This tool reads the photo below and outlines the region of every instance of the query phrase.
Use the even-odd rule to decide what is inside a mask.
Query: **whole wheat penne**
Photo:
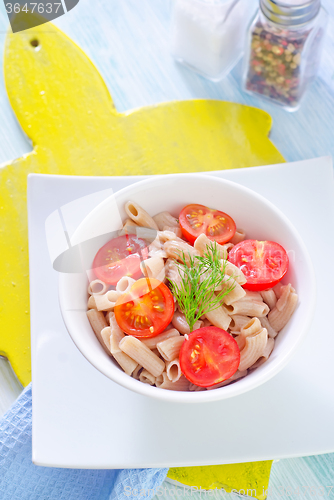
[[[264,302],[269,306],[270,310],[271,310],[275,307],[277,300],[276,294],[275,293],[273,289],[268,289],[270,290],[265,290],[261,292],[260,293]]]
[[[230,289],[229,293],[222,298],[224,299],[222,299],[225,304],[229,305],[243,298],[246,294],[246,292],[232,277],[228,276],[229,277],[224,277],[224,279],[221,285],[222,285],[223,289],[221,290],[226,291]]]
[[[266,346],[262,355],[255,363],[255,364],[250,367],[250,369],[254,369],[257,368],[267,361],[270,355],[273,350],[275,342],[273,338],[268,338],[268,340]]]
[[[262,328],[260,332],[259,332],[254,335],[247,336],[245,339],[245,347],[241,350],[240,355],[240,359],[239,370],[242,371],[247,369],[255,363],[263,354],[267,343],[268,335],[266,328]]]
[[[245,231],[243,229],[237,228],[235,233],[233,237],[231,238],[230,242],[234,244],[235,245],[239,243],[245,239],[246,235]]]
[[[222,259],[221,262],[221,268],[225,275],[231,276],[239,285],[242,285],[246,283],[246,278],[242,271],[236,266],[230,262],[226,260]]]
[[[144,344],[138,339],[134,337],[130,336],[125,336],[121,341],[119,346],[123,352],[124,352],[142,366],[154,376],[156,377],[164,371],[165,367],[165,363],[157,356]]]
[[[189,387],[189,381],[183,376],[182,376],[175,382],[170,381],[167,376],[166,372],[162,373],[163,378],[163,382],[159,387],[162,389],[172,390],[179,391],[187,391]]]
[[[101,335],[101,331],[105,328],[109,326],[108,325],[105,318],[103,313],[100,311],[95,310],[97,309],[91,309],[86,312],[89,321],[96,336],[106,352],[110,355],[110,353]]]
[[[180,363],[178,358],[175,359],[167,362],[166,365],[166,372],[168,379],[172,381],[174,383],[178,381],[182,375],[182,373],[180,367]]]
[[[178,330],[174,328],[173,328],[166,330],[156,336],[151,338],[143,339],[141,342],[145,345],[150,349],[154,349],[156,348],[158,343],[162,342],[170,338],[177,337],[181,336]]]
[[[152,386],[153,385],[155,384],[156,378],[151,373],[144,369],[140,372],[139,379],[141,382],[146,383]]]
[[[231,322],[229,326],[230,330],[234,333],[239,333],[241,329],[244,325],[248,323],[251,318],[249,316],[239,315],[231,315]]]
[[[273,338],[275,338],[276,337],[278,333],[271,325],[267,317],[266,316],[264,317],[259,318],[261,323],[262,327],[266,328],[268,332],[268,337]]]
[[[157,215],[153,216],[153,219],[157,225],[159,230],[163,230],[164,226],[168,226],[178,228],[180,227],[179,224],[178,220],[168,212],[164,211],[157,214]]]
[[[206,313],[205,316],[214,326],[227,330],[230,324],[231,320],[230,316],[228,314],[223,308],[224,307],[220,306],[219,307],[213,310]]]
[[[279,310],[277,306],[280,299],[278,300],[276,305],[272,311],[268,315],[268,319],[272,328],[278,332],[283,329],[285,325],[286,325],[297,306],[298,300],[298,295],[290,290],[290,293],[289,293],[285,303],[283,309]]]
[[[185,316],[182,312],[178,311],[175,311],[172,320],[172,324],[181,334],[185,335],[190,333],[190,329]],[[198,320],[194,325],[193,330],[195,330],[202,327],[202,320]]]
[[[241,328],[241,332],[240,333],[246,337],[260,332],[261,329],[262,331],[262,326],[260,322],[259,318],[254,317],[250,319],[248,323],[247,323]]]
[[[143,274],[148,277],[151,278],[155,278],[162,282],[164,281],[165,277],[165,270],[164,268],[165,266],[163,258],[158,256],[155,256],[148,259],[144,260],[140,263],[140,268]]]
[[[200,236],[198,236],[194,243],[194,248],[199,252],[201,256],[203,256],[213,244],[213,241],[208,238],[203,232]],[[216,242],[216,247],[220,254],[221,259],[227,259],[228,254],[227,250],[224,246],[217,243]]]
[[[88,289],[88,293],[91,295],[102,295],[106,293],[109,287],[110,286],[100,280],[96,279],[89,284]]]
[[[160,342],[157,344],[157,348],[163,359],[167,361],[171,361],[175,359],[176,358],[178,358],[181,347],[186,337],[182,336],[175,336]]]
[[[163,374],[162,374],[157,377],[156,377],[155,381],[155,385],[156,387],[160,387],[162,384],[164,380],[164,373],[166,374],[166,372],[163,372]]]
[[[117,352],[113,354],[113,356],[117,362],[121,367],[127,375],[131,376],[131,375],[136,368],[138,364],[138,363],[126,354],[123,352]]]
[[[132,219],[137,225],[158,230],[158,226],[150,215],[137,203],[132,201],[128,201],[125,205],[125,210],[130,219]]]
[[[222,305],[227,314],[233,315],[237,314],[239,315],[243,315],[255,317],[259,317],[266,316],[269,311],[269,307],[263,302],[255,301],[243,298],[229,305]]]
[[[180,227],[174,227],[166,225],[166,226],[163,227],[163,232],[167,231],[169,232],[173,232],[177,238],[182,238],[182,231]]]
[[[254,300],[261,302],[263,302],[263,298],[260,292],[253,291],[247,290],[245,290],[246,294],[245,296],[247,299]]]
[[[134,371],[133,370],[132,377],[135,378],[137,380],[139,380],[140,374],[143,369],[143,367],[138,364]]]
[[[259,318],[250,318],[248,322],[241,328],[240,333],[236,339],[235,339],[238,345],[240,351],[245,348],[246,342],[246,337],[258,334],[262,330],[262,326],[260,322]]]
[[[94,296],[92,295],[91,295],[88,300],[88,309],[97,309],[97,308]]]
[[[249,370],[245,370],[241,371],[238,369],[235,373],[234,375],[233,375],[228,379],[222,382],[216,384],[207,388],[207,390],[210,390],[222,387],[227,385],[234,381],[239,379],[247,375],[248,371]]]
[[[286,307],[288,300],[289,296],[292,292],[291,287],[292,289],[291,284],[287,284],[289,285],[283,286],[281,287],[280,291],[280,295],[275,305],[276,308],[280,311],[281,311]]]
[[[109,351],[110,351],[110,344],[111,328],[109,327],[105,327],[101,332],[101,336],[105,344]]]
[[[190,266],[190,259],[196,256],[200,255],[198,251],[193,248],[192,246],[181,240],[179,241],[173,240],[175,241],[166,241],[164,244],[164,249],[168,257],[176,260],[182,263],[185,262],[187,266]]]
[[[111,311],[113,310],[117,300],[121,294],[121,293],[115,290],[109,290],[103,295],[95,295],[94,297],[96,305],[98,311]]]
[[[203,391],[207,389],[205,387],[201,387],[191,383],[189,385],[189,391],[196,392]]]
[[[130,234],[137,234],[136,232],[136,228],[139,227],[132,219],[128,218],[127,218],[123,225],[123,228],[120,230],[119,234],[121,235]]]
[[[114,354],[118,352],[122,352],[119,346],[121,340],[125,337],[124,333],[120,330],[113,330],[111,327],[110,329],[109,344],[109,348],[111,353]]]
[[[136,281],[132,278],[128,276],[124,276],[117,282],[116,287],[116,291],[120,293],[121,294],[127,293],[131,287],[135,282]]]

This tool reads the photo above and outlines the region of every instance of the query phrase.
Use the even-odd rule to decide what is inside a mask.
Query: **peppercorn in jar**
[[[296,110],[309,83],[316,76],[320,55],[321,44],[327,21],[327,13],[321,6],[320,0],[260,0],[260,8],[249,30],[248,45],[245,60],[244,85],[246,91],[260,95],[282,106],[289,111]]]

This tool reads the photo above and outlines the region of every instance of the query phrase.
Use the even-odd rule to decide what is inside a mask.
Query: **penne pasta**
[[[132,219],[128,218],[125,222],[122,229],[120,230],[119,235],[130,234],[137,234],[137,228],[139,227]]]
[[[270,290],[265,290],[261,292],[260,293],[264,302],[269,306],[270,310],[271,310],[275,307],[277,300],[276,294],[275,293],[273,289],[268,289]]]
[[[180,366],[180,363],[178,358],[175,359],[166,363],[166,370],[167,378],[170,380],[174,383],[176,382],[181,378],[182,374]]]
[[[228,314],[223,308],[224,307],[219,306],[219,307],[213,310],[206,313],[205,316],[211,323],[211,324],[224,330],[227,330],[229,326],[231,321],[231,317]]]
[[[242,271],[236,266],[230,262],[225,260],[222,260],[222,265],[221,269],[223,270],[224,274],[230,276],[240,285],[242,285],[246,283],[246,278]]]
[[[134,337],[130,336],[125,336],[120,342],[119,346],[123,352],[129,356],[148,371],[154,376],[156,377],[164,371],[165,367],[165,363],[157,356],[144,344],[138,339]]]
[[[138,363],[126,354],[125,353],[120,351],[121,352],[114,353],[113,356],[114,358],[124,371],[127,375],[131,376],[131,375],[138,365]]]
[[[223,305],[223,309],[225,310],[227,314],[233,315],[237,314],[238,315],[242,315],[256,317],[262,317],[267,315],[269,311],[269,307],[263,302],[243,298],[229,305]]]
[[[232,287],[231,291],[226,295],[222,299],[225,304],[229,305],[241,299],[246,296],[246,292],[232,277],[228,276],[225,276],[223,281],[221,285],[223,291],[228,289]]]
[[[268,335],[267,331],[264,327],[258,333],[245,337],[245,347],[241,350],[240,355],[240,359],[239,370],[242,371],[247,369],[253,365],[263,354],[267,343]]]
[[[262,355],[256,362],[255,364],[250,367],[250,369],[254,369],[257,368],[267,361],[270,355],[273,350],[275,342],[273,338],[268,338],[268,340],[266,346]]]
[[[160,342],[157,344],[157,348],[159,352],[163,359],[167,361],[171,361],[178,357],[179,355],[180,350],[185,339],[185,337],[183,336],[175,336]]]
[[[142,342],[145,345],[150,349],[155,349],[157,346],[157,344],[171,338],[177,337],[181,336],[178,330],[174,328],[170,328],[172,329],[166,330],[156,336],[151,338],[143,339]]]
[[[237,315],[231,315],[231,322],[229,326],[230,330],[234,333],[239,333],[242,327],[248,323],[251,318],[249,316]]]
[[[121,294],[121,293],[115,290],[109,290],[106,294],[102,295],[98,295],[94,296],[96,307],[98,311],[111,311],[113,310],[117,300]]]
[[[117,282],[116,287],[116,291],[120,294],[127,293],[131,287],[135,282],[136,281],[132,278],[127,276],[124,276]]]
[[[155,278],[162,282],[164,281],[165,277],[165,267],[163,258],[158,256],[157,256],[144,260],[140,263],[140,268],[143,274],[148,277],[151,278]]]
[[[200,236],[198,236],[194,243],[194,247],[199,253],[202,256],[207,252],[208,248],[212,247],[213,241],[208,238],[203,232]],[[227,250],[224,245],[219,245],[221,244],[216,243],[216,247],[219,251],[221,259],[227,259],[228,254]]]
[[[163,226],[163,232],[167,231],[169,232],[173,232],[177,238],[182,238],[182,231],[180,227]]]
[[[190,329],[185,317],[183,313],[179,311],[175,311],[175,312],[172,319],[172,325],[183,335],[190,334]],[[202,325],[202,321],[198,319],[194,325],[193,330],[199,329]]]
[[[183,376],[182,376],[175,382],[170,381],[167,376],[166,372],[165,371],[162,375],[163,377],[163,381],[161,385],[158,386],[162,389],[163,389],[179,391],[187,391],[189,387],[189,381]]]
[[[144,370],[141,371],[139,375],[139,380],[144,383],[146,383],[152,386],[153,385],[155,384],[156,378],[151,373],[144,369]]]
[[[185,261],[188,266],[190,266],[190,260],[196,256],[200,256],[199,252],[190,245],[182,240],[178,241],[174,240],[175,241],[166,241],[164,244],[164,249],[166,252],[167,256],[181,262]]]
[[[216,384],[207,388],[207,390],[210,390],[218,388],[223,387],[247,375],[248,371],[248,370],[239,371],[241,370],[239,368],[235,373],[234,375],[233,375],[228,379],[222,382]]]
[[[230,242],[234,244],[232,245],[235,245],[239,243],[244,240],[245,240],[246,234],[244,230],[239,228],[237,228],[235,233],[233,237],[231,238]]]
[[[89,284],[88,289],[88,293],[91,295],[102,295],[106,293],[109,287],[110,286],[100,280],[96,279]]]
[[[108,350],[110,351],[110,344],[111,328],[109,327],[105,327],[101,332],[101,336]]]
[[[104,349],[109,355],[110,353],[102,337],[101,332],[104,328],[108,327],[108,325],[105,318],[103,313],[100,311],[95,310],[97,309],[91,309],[86,312],[89,321],[94,332],[100,343]]]
[[[278,332],[283,329],[289,320],[297,306],[298,300],[298,296],[292,289],[291,285],[287,285],[286,287],[282,287],[281,294],[275,306],[272,311],[268,314],[268,319],[270,324],[274,330]]]
[[[139,380],[140,374],[143,369],[143,367],[138,364],[136,368],[134,370],[132,374],[132,377],[136,379],[137,380]]]
[[[128,201],[125,205],[125,210],[130,219],[134,221],[138,226],[141,226],[158,230],[158,226],[153,219],[141,206],[134,202]]]
[[[268,332],[268,337],[273,338],[275,338],[276,337],[278,333],[271,325],[269,321],[267,316],[259,318],[261,323],[262,327],[266,328]]]
[[[90,296],[88,300],[88,309],[97,309],[97,308],[94,296]]]
[[[153,216],[153,220],[154,220],[157,226],[160,231],[164,229],[165,226],[173,227],[178,228],[180,227],[178,220],[168,212],[166,211]]]

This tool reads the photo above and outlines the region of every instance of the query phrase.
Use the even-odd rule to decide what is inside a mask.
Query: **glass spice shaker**
[[[201,75],[214,81],[218,81],[228,74],[241,57],[244,51],[247,27],[257,8],[257,0],[172,0],[171,23],[171,52],[175,59]]]
[[[260,0],[260,8],[249,29],[248,42],[248,50],[245,56],[244,75],[244,87],[246,91],[260,95],[282,106],[289,111],[295,111],[299,106],[302,97],[308,85],[317,73],[320,56],[321,45],[327,22],[327,13],[321,6],[321,0]]]

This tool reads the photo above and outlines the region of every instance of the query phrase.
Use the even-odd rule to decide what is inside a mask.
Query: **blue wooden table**
[[[326,155],[334,155],[334,0],[322,0],[330,15],[330,19],[319,77],[312,85],[301,107],[296,113],[290,114],[281,109],[242,92],[240,86],[241,64],[237,66],[229,76],[219,83],[210,82],[174,62],[169,51],[169,3],[165,0],[81,0],[76,8],[56,21],[57,25],[81,46],[97,66],[109,88],[117,109],[123,111],[166,101],[199,98],[228,100],[255,106],[267,111],[273,116],[272,140],[288,162]],[[281,498],[307,499],[334,498],[334,488],[330,491],[329,487],[334,485],[334,453],[315,457],[281,460],[273,465],[270,484],[272,491],[269,495],[270,500]],[[0,81],[0,164],[21,156],[31,150],[31,145],[20,129],[8,103],[2,75]],[[21,389],[6,363],[0,359],[0,413],[4,412]],[[1,60],[8,21],[4,5],[0,2],[0,56]],[[173,498],[177,492],[180,498],[195,498],[194,493],[185,494],[166,484],[163,499]],[[226,494],[226,498],[234,497]]]

